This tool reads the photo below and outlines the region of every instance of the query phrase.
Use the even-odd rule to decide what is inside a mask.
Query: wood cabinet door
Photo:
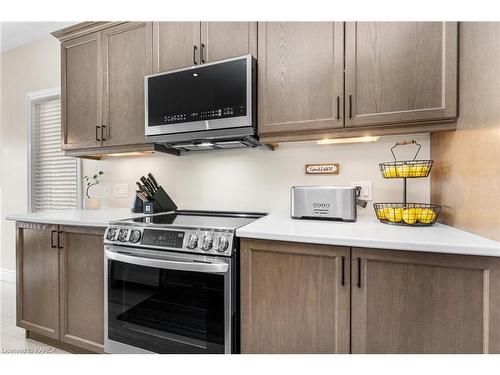
[[[330,246],[258,240],[242,239],[241,246],[241,353],[349,353],[349,323],[350,297],[349,248]]]
[[[101,32],[91,34],[66,41],[61,44],[61,81],[62,149],[66,150],[101,147],[100,125],[102,120],[101,63]]]
[[[59,251],[57,247],[57,226],[53,225],[18,222],[16,226],[16,276],[17,280],[16,297],[17,308],[16,317],[17,326],[36,333],[55,339],[59,339]]]
[[[352,303],[351,307],[352,317],[351,348],[354,353],[500,353],[500,258],[465,256],[356,248],[352,250],[352,285]]]
[[[200,22],[153,22],[153,68],[155,73],[159,72],[172,70],[198,64],[200,63]]]
[[[422,122],[455,118],[457,113],[457,64],[458,34],[456,22],[347,22],[345,32],[345,126],[362,126],[382,124]]]
[[[201,22],[201,63],[210,62],[250,54],[257,58],[257,22]]]
[[[344,97],[343,84],[343,23],[323,22],[264,22],[258,24],[258,49],[259,63],[258,67],[259,123],[259,133],[265,134],[274,133],[303,132],[343,127],[343,101]]]
[[[145,143],[144,76],[151,74],[152,70],[152,22],[128,22],[123,24],[103,30],[103,146],[131,145]]]
[[[67,343],[95,352],[100,353],[104,351],[104,263],[103,237],[104,230],[100,228],[74,227],[60,226],[60,294],[61,298],[60,309],[60,340]]]

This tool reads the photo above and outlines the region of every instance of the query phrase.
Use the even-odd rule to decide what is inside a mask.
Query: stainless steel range
[[[247,213],[192,211],[176,211],[110,223],[105,233],[105,352],[113,353],[239,353],[239,259],[238,255],[239,241],[235,234],[236,229],[260,218],[263,214]]]

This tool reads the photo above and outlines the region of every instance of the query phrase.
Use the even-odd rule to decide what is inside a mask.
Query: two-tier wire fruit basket
[[[434,224],[437,220],[441,208],[439,205],[423,203],[407,203],[407,178],[417,178],[428,177],[433,164],[433,160],[418,160],[417,156],[421,148],[420,144],[413,140],[411,141],[404,141],[396,143],[391,149],[394,161],[380,163],[379,166],[382,176],[387,179],[399,178],[403,180],[403,202],[385,203],[374,203],[374,209],[377,217],[381,222],[389,224],[411,226],[429,226]],[[418,147],[412,160],[397,160],[394,150],[397,146],[414,145]]]

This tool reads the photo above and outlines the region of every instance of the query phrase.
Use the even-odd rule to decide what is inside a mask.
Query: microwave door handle
[[[106,258],[126,263],[155,268],[197,272],[204,273],[226,273],[228,270],[228,263],[216,263],[194,262],[185,262],[181,261],[164,259],[146,258],[123,254],[117,252],[106,250],[105,252]]]

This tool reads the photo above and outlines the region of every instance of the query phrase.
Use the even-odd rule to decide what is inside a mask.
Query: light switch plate
[[[129,195],[129,185],[127,184],[114,184],[114,187],[113,194],[115,198],[127,198]]]
[[[372,196],[372,182],[370,181],[359,181],[355,182],[351,182],[351,186],[353,187],[360,186],[361,188],[361,192],[359,198],[363,200],[370,201],[373,199]]]

